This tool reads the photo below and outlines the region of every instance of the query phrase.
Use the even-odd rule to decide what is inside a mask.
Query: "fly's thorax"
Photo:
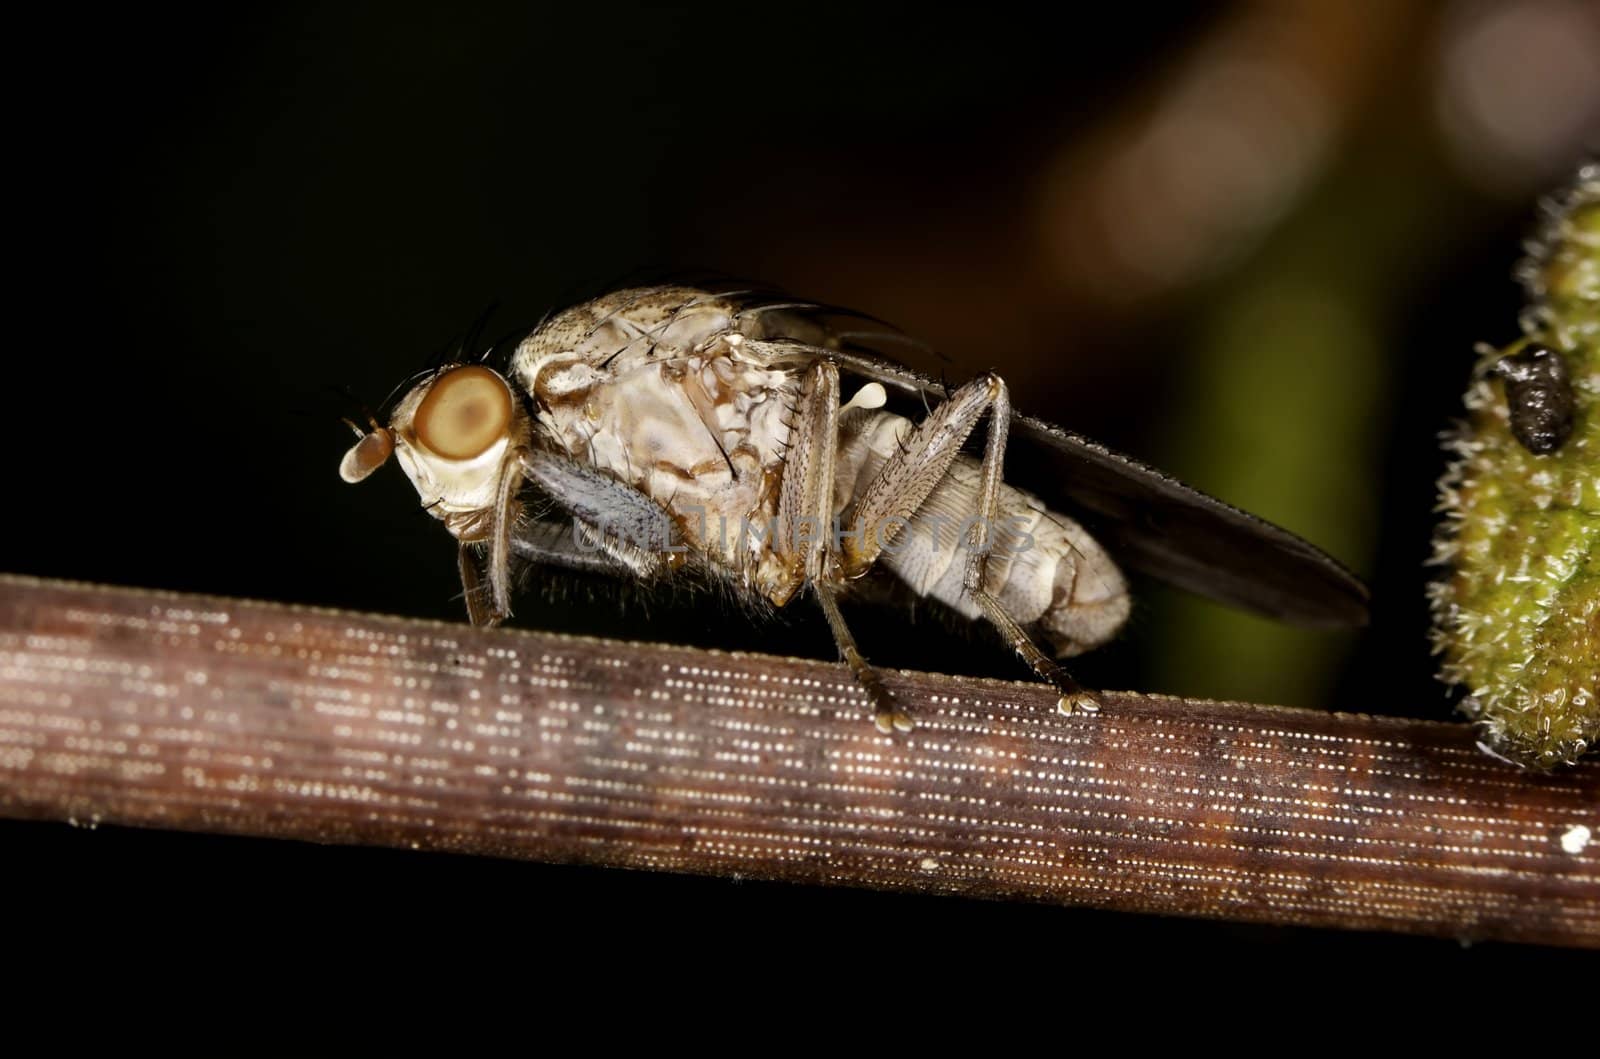
[[[654,497],[680,496],[692,507],[709,500],[738,518],[750,483],[765,478],[780,459],[789,431],[782,414],[797,385],[792,372],[770,367],[748,352],[735,295],[685,286],[669,285],[618,291],[557,314],[524,339],[511,358],[511,377],[535,401],[538,429],[571,457],[599,466]],[[735,487],[718,487],[718,475]],[[683,483],[695,483],[685,496]]]
[[[601,368],[642,356],[667,359],[705,348],[718,336],[737,330],[737,308],[727,297],[683,285],[621,290],[556,314],[523,340],[513,356],[513,373],[533,392],[533,380],[553,357]]]
[[[506,379],[490,368],[475,364],[447,366],[413,387],[397,405],[387,428],[376,428],[353,447],[340,470],[348,482],[362,479],[385,460],[391,450],[428,510],[443,521],[462,540],[480,539],[494,523],[503,475],[517,472],[510,465],[528,443],[530,427],[527,415]]]
[[[660,343],[631,345],[596,363],[593,350],[563,349],[537,335],[524,342],[513,359],[513,377],[535,398],[537,430],[570,457],[593,465],[647,495],[676,517],[687,543],[713,558],[742,568],[758,560],[759,538],[743,531],[746,523],[758,524],[772,517],[790,427],[787,420],[798,384],[793,372],[766,366],[746,352],[742,334],[717,331],[686,351]]]

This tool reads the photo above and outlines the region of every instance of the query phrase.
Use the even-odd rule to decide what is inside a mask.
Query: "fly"
[[[1056,661],[1101,645],[1118,633],[1132,606],[1119,561],[1215,599],[1306,626],[1363,624],[1367,589],[1342,566],[1303,540],[1081,436],[1013,411],[1006,382],[991,372],[947,393],[942,384],[861,345],[860,318],[818,306],[744,291],[658,286],[618,291],[548,318],[519,344],[502,371],[480,363],[448,363],[412,385],[384,426],[372,423],[342,460],[341,476],[356,483],[395,456],[429,510],[454,535],[470,621],[491,626],[511,614],[512,562],[532,561],[650,580],[693,568],[720,578],[745,595],[779,608],[808,593],[822,609],[843,659],[869,696],[880,731],[909,730],[913,722],[863,656],[838,604],[869,571],[885,571],[918,594],[995,628],[1040,678],[1057,688],[1063,713],[1099,707]],[[986,420],[981,458],[967,455],[963,446]],[[1018,474],[1005,475],[1007,448],[1027,452]],[[560,522],[533,515],[541,499],[566,513]]]

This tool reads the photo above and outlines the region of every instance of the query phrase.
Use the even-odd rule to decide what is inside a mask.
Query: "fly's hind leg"
[[[985,617],[1038,676],[1059,690],[1058,711],[1064,714],[1098,712],[1099,701],[1071,677],[1057,662],[1038,647],[1027,633],[1007,612],[987,585],[987,560],[995,544],[1000,488],[1003,483],[1004,450],[1008,436],[1011,411],[1008,388],[997,376],[991,376],[995,389],[982,464],[979,515],[964,576],[964,586],[983,610]],[[987,537],[981,542],[975,539],[979,530]]]
[[[985,590],[973,590],[969,588],[988,620],[1041,679],[1055,687],[1059,693],[1057,708],[1063,714],[1099,712],[1099,704],[1094,695],[1080,685],[1053,659],[1036,645],[1029,635],[1003,608],[993,594]]]
[[[968,541],[969,554],[963,584],[984,615],[1038,676],[1059,690],[1058,709],[1064,713],[1097,711],[1098,702],[1035,644],[987,586],[987,557],[993,548],[1010,414],[1009,391],[1000,377],[991,372],[962,387],[905,436],[900,451],[885,462],[856,505],[851,531],[842,544],[844,575],[858,576],[871,566],[894,537],[884,531],[894,524],[902,531],[946,473],[986,411],[990,417],[980,475],[979,510]]]

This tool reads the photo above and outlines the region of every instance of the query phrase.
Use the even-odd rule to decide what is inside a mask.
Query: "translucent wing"
[[[1013,416],[1006,466],[1006,479],[1078,519],[1125,564],[1192,592],[1292,624],[1313,627],[1359,626],[1367,621],[1368,590],[1349,570],[1319,549],[1282,528],[1230,506],[1151,467],[1079,435],[1025,414]],[[741,292],[740,327],[747,332],[828,348],[845,373],[930,405],[944,399],[946,386],[884,354],[901,340],[889,325],[843,310]]]

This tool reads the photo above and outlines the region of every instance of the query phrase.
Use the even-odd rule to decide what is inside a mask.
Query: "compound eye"
[[[478,456],[507,435],[512,420],[513,401],[510,389],[499,374],[489,368],[473,365],[451,369],[436,380],[414,415],[413,426],[417,439],[429,450],[448,459],[465,460]]]

